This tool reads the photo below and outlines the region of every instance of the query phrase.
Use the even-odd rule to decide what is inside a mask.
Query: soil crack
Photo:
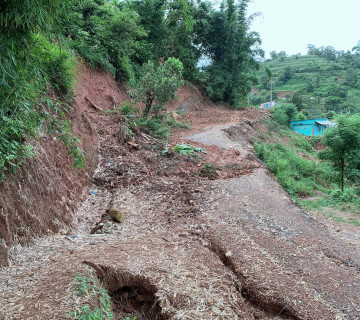
[[[201,238],[207,242],[207,248],[218,256],[222,263],[235,277],[239,282],[237,288],[243,297],[255,308],[261,312],[264,312],[265,318],[271,316],[281,317],[283,319],[300,320],[301,319],[295,310],[293,310],[285,301],[276,301],[275,297],[269,296],[265,296],[259,292],[257,288],[248,283],[247,279],[241,271],[239,267],[234,263],[231,257],[232,253],[224,248],[218,243],[212,239],[210,240],[205,238]]]

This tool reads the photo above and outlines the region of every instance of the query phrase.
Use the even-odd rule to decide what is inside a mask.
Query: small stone
[[[111,208],[107,210],[107,212],[112,219],[117,222],[122,223],[124,222],[124,215],[120,210],[113,208]]]
[[[226,257],[228,257],[232,256],[232,252],[231,251],[227,251],[225,254]]]
[[[63,195],[61,198],[61,205],[64,206],[65,206],[67,202],[65,197]]]

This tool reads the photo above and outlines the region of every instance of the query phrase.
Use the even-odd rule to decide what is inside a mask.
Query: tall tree
[[[327,129],[324,138],[324,143],[328,148],[320,154],[321,159],[326,159],[331,161],[339,174],[340,179],[341,190],[344,191],[344,184],[347,173],[348,173],[356,169],[353,157],[358,158],[360,150],[360,115],[357,114],[350,117],[340,116],[336,119],[337,126]]]
[[[195,7],[191,1],[187,0],[153,0],[137,1],[132,2],[132,6],[136,11],[140,18],[140,23],[147,32],[148,36],[144,42],[144,49],[139,64],[146,63],[149,59],[157,63],[170,57],[174,57],[182,61],[184,67],[183,74],[185,78],[192,81],[195,80],[197,71],[196,66],[200,56],[200,50],[195,46],[194,33],[193,27],[195,22],[194,17]]]
[[[220,11],[213,10],[209,12],[207,19],[208,19],[207,30],[202,31],[204,52],[211,60],[211,64],[205,69],[205,87],[210,97],[218,101],[225,101],[233,106],[238,107],[245,104],[252,85],[256,82],[255,72],[260,67],[255,57],[263,55],[263,51],[257,47],[261,42],[258,34],[254,32],[249,32],[251,19],[247,18],[246,12],[249,0],[242,0],[239,4],[235,4],[234,0],[227,0],[227,2],[222,4]]]

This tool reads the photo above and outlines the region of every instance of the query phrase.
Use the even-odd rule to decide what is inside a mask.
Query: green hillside
[[[300,55],[288,56],[283,53],[272,53],[272,59],[266,61],[262,63],[262,67],[257,76],[258,80],[258,93],[251,94],[251,104],[258,105],[263,102],[269,101],[270,95],[270,86],[269,77],[266,71],[266,67],[271,71],[273,80],[273,99],[281,103],[294,103],[299,111],[302,111],[308,118],[319,117],[332,117],[333,113],[344,114],[352,114],[360,111],[360,57],[359,53],[339,52],[330,47],[317,49],[313,47],[309,49],[309,54],[304,56]]]

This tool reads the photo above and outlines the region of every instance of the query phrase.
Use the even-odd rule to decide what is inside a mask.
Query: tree
[[[277,54],[276,51],[271,51],[270,54],[271,59],[274,60],[279,56]]]
[[[281,107],[285,110],[284,111],[288,117],[289,121],[289,125],[291,121],[295,120],[295,115],[296,115],[298,111],[295,105],[290,103],[288,104],[281,105],[283,106]]]
[[[288,115],[287,115],[282,107],[279,107],[272,110],[272,118],[273,120],[281,125],[287,126],[289,123],[289,119]]]
[[[337,126],[327,129],[327,130],[324,136],[324,143],[327,147],[327,149],[320,153],[320,158],[323,159],[330,160],[339,174],[340,178],[340,182],[342,193],[344,190],[344,183],[347,173],[352,171],[354,169],[354,165],[353,157],[357,158],[360,151],[360,115],[357,114],[350,117],[343,116],[343,115],[336,118]]]
[[[292,103],[296,106],[298,110],[301,110],[303,106],[303,100],[302,96],[299,92],[295,92],[292,98]]]
[[[292,78],[293,74],[292,68],[290,66],[286,66],[283,72],[283,73],[280,77],[280,82],[281,80],[284,84],[285,83]]]
[[[299,112],[295,115],[295,116],[294,120],[296,121],[305,120],[307,119],[306,115],[301,111]]]
[[[99,66],[111,72],[115,75],[117,80],[123,80],[130,81],[135,78],[134,61],[142,48],[143,40],[147,35],[145,31],[139,23],[139,17],[136,12],[123,3],[120,7],[116,3],[105,0],[68,0],[71,7],[70,13],[64,16],[62,20],[65,26],[65,34],[73,48],[81,54],[88,62],[94,66]]]
[[[352,49],[353,52],[354,50],[356,54],[360,54],[360,41],[358,41],[356,45],[356,47],[355,45]]]
[[[337,53],[335,49],[331,46],[328,46],[323,50],[322,55],[325,59],[332,61],[335,61],[337,57]]]
[[[143,111],[143,118],[147,119],[152,110],[156,115],[167,102],[176,97],[176,90],[184,83],[181,79],[183,68],[182,62],[175,58],[169,58],[166,62],[157,66],[150,61],[142,66],[142,74],[132,92],[132,94],[136,100],[144,103],[145,107]]]
[[[203,30],[196,29],[199,33],[201,40],[203,53],[210,58],[211,64],[205,68],[203,82],[209,97],[216,101],[224,101],[235,107],[239,107],[247,102],[247,98],[252,86],[256,81],[255,71],[259,69],[259,64],[255,58],[259,55],[263,55],[263,51],[257,47],[260,43],[260,39],[258,34],[253,32],[249,32],[251,18],[247,18],[246,12],[248,0],[242,0],[239,4],[235,4],[233,0],[229,0],[221,5],[220,12],[207,7],[208,11],[206,15],[206,23],[201,23],[204,27]]]
[[[145,29],[148,34],[147,38],[142,43],[142,49],[139,56],[139,64],[143,64],[150,60],[156,63],[160,59],[166,59],[169,57],[174,57],[180,60],[184,65],[183,75],[187,80],[194,81],[197,77],[197,71],[196,66],[201,55],[200,50],[200,44],[197,40],[195,34],[194,29],[196,9],[192,1],[186,0],[145,0],[143,1],[131,1],[131,6],[138,14],[140,18],[140,25]]]
[[[352,68],[346,70],[345,80],[345,84],[350,87],[355,88],[358,86],[358,73]]]

